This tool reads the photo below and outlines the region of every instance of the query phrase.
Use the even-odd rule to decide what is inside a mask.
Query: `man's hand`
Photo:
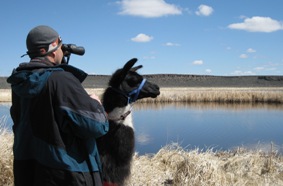
[[[96,94],[90,94],[90,96],[91,98],[97,100],[101,105],[101,102],[99,98]]]

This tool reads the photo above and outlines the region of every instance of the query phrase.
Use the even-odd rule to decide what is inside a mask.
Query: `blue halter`
[[[130,104],[136,101],[138,97],[140,92],[144,85],[146,81],[146,79],[143,79],[138,88],[136,89],[135,89],[129,93],[126,93],[119,89],[113,87],[109,87],[111,88],[118,93],[122,94],[123,95],[128,99],[128,103],[126,104]]]
[[[137,100],[138,96],[146,81],[146,79],[143,79],[141,83],[137,89],[135,89],[129,93],[128,94],[128,102],[129,104],[135,102]],[[134,97],[131,96],[135,95],[134,96]]]

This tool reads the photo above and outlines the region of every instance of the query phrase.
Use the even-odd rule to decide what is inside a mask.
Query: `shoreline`
[[[141,102],[167,103],[176,102],[208,102],[231,103],[279,103],[279,104],[283,103],[283,87],[253,87],[249,88],[245,87],[161,87],[160,90],[161,94],[155,99],[149,98],[138,101]],[[11,102],[11,89],[0,89],[0,102]],[[88,94],[96,94],[101,98],[105,88],[85,88]]]

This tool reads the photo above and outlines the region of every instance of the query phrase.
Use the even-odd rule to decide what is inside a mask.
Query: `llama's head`
[[[109,87],[105,93],[103,99],[105,103],[104,106],[108,106],[110,104],[116,107],[122,107],[137,100],[144,98],[149,98],[147,97],[156,98],[160,93],[159,86],[146,80],[143,76],[137,73],[138,69],[142,68],[142,65],[134,67],[134,65],[137,61],[137,59],[133,58],[126,63],[123,68],[119,69],[114,73],[110,79],[109,83]],[[111,93],[112,98],[108,98],[111,96],[106,96]]]

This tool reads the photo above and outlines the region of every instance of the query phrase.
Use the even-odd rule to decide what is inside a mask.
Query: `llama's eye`
[[[129,87],[135,87],[140,84],[138,83],[140,82],[139,78],[128,76],[125,78],[125,80],[127,83]]]
[[[137,81],[133,80],[129,80],[128,83],[129,86],[132,87],[136,86],[137,85]]]

